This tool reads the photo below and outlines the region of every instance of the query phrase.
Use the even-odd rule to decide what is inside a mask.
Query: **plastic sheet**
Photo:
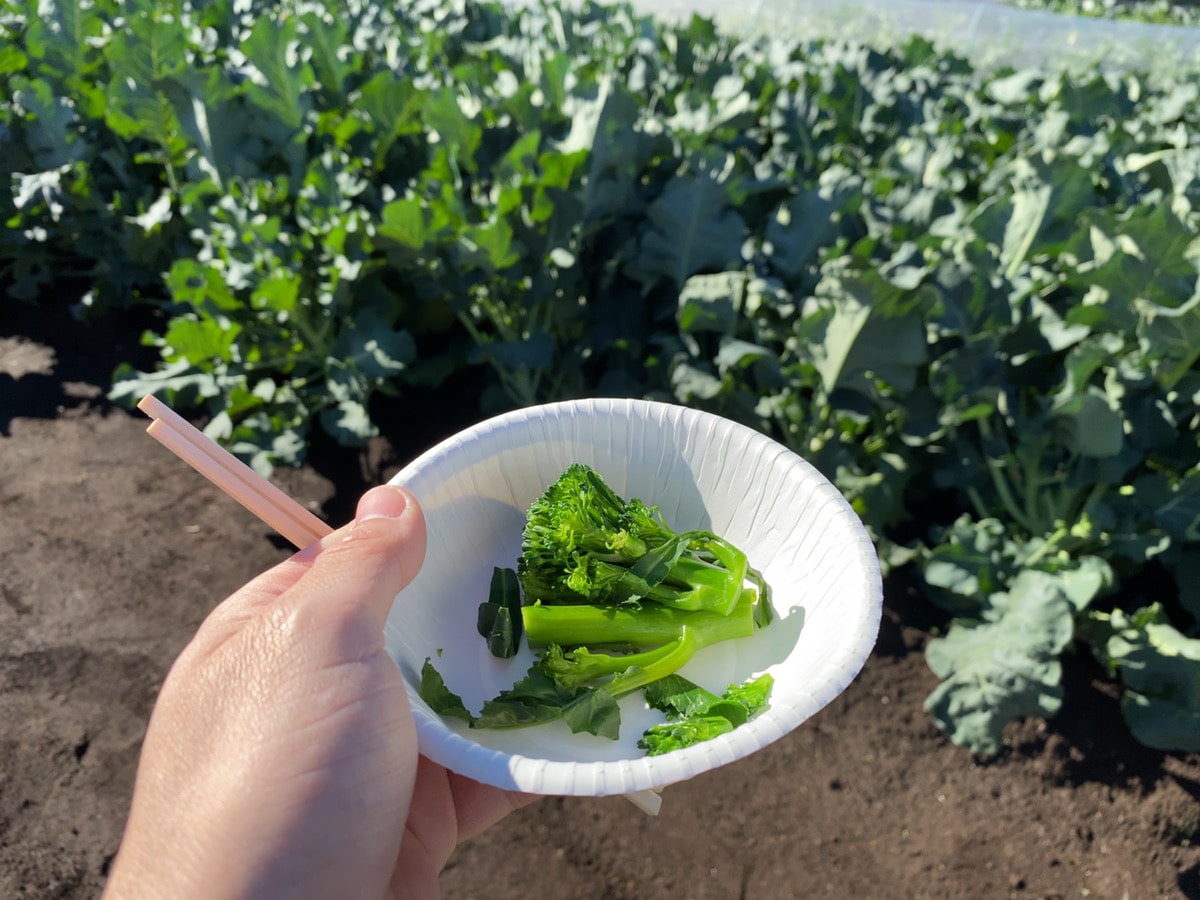
[[[1153,24],[1068,15],[1019,8],[994,0],[752,0],[733,4],[726,0],[631,0],[637,11],[676,20],[698,13],[735,32],[805,38],[832,38],[872,43],[922,35],[940,47],[957,52],[982,68],[1043,66],[1124,68],[1167,72],[1184,67],[1200,68],[1200,28]]]

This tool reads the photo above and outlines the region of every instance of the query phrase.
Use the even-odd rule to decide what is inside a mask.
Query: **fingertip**
[[[380,541],[393,547],[399,544],[399,554],[403,559],[406,574],[402,581],[405,585],[410,582],[423,562],[426,550],[426,530],[423,512],[415,496],[405,488],[397,485],[381,485],[370,490],[360,498],[355,518],[342,540],[347,543],[365,540]]]
[[[390,542],[403,541],[407,556],[417,558],[418,565],[423,561],[425,550],[425,522],[422,509],[415,496],[403,486],[389,484],[372,488],[361,497],[356,510],[356,516],[342,538],[343,542],[359,541],[365,538],[386,540]]]
[[[398,485],[387,484],[378,486],[367,491],[360,499],[356,509],[355,523],[358,524],[375,519],[393,519],[402,517],[410,508],[417,505],[415,497],[406,489]]]
[[[384,485],[370,489],[360,499],[354,521],[323,540],[312,561],[308,572],[298,585],[306,587],[302,594],[312,593],[326,598],[337,596],[350,601],[352,606],[363,604],[385,620],[396,594],[413,581],[424,561],[426,550],[425,520],[419,502],[406,488],[392,485]]]

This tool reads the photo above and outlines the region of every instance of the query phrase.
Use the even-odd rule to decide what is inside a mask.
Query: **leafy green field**
[[[702,19],[667,27],[615,8],[505,10],[497,5],[425,0],[396,9],[362,1],[7,2],[0,23],[2,174],[0,272],[10,303],[75,302],[79,315],[128,319],[131,308],[153,312],[157,366],[117,370],[111,398],[129,404],[151,389],[178,407],[209,414],[208,432],[261,469],[300,462],[315,427],[354,447],[373,435],[372,398],[448,384],[484,412],[579,395],[648,396],[698,406],[751,424],[810,459],[844,491],[872,532],[891,575],[918,578],[925,596],[956,618],[927,654],[942,682],[926,706],[954,741],[985,755],[999,751],[1006,722],[1060,708],[1063,654],[1076,646],[1096,655],[1122,686],[1128,724],[1148,746],[1200,750],[1200,370],[1200,143],[1200,80],[1129,73],[982,72],[918,39],[897,47],[730,38]]]

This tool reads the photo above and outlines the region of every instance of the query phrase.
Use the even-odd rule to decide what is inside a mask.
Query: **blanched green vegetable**
[[[476,627],[495,656],[506,658],[516,654],[522,633],[538,655],[528,673],[512,687],[486,703],[478,716],[465,715],[472,727],[511,728],[564,719],[572,729],[617,739],[620,713],[615,699],[638,689],[646,689],[648,702],[676,719],[643,739],[649,752],[658,754],[724,733],[742,724],[765,705],[771,677],[731,688],[721,698],[675,674],[701,650],[721,642],[746,637],[772,620],[765,582],[749,565],[746,553],[719,536],[704,530],[676,532],[665,523],[658,508],[619,497],[592,468],[574,463],[530,506],[516,570],[495,569],[488,600],[481,604]],[[421,695],[441,714],[462,717],[465,708],[426,661]]]
[[[771,674],[764,674],[742,684],[730,685],[720,697],[678,675],[669,676],[647,687],[645,694],[650,705],[667,713],[672,721],[649,728],[637,744],[650,755],[657,755],[686,747],[728,733],[765,707],[774,682]]]
[[[745,553],[713,533],[699,530],[676,533],[664,523],[658,510],[635,499],[627,502],[614,493],[597,472],[581,464],[574,464],[529,508],[518,569],[528,602],[624,603],[633,600],[651,600],[660,605],[685,610],[708,610],[727,615],[737,605],[749,567]]]

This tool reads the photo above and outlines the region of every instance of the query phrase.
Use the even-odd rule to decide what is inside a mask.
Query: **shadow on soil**
[[[54,418],[66,410],[81,407],[107,411],[113,408],[105,398],[115,366],[122,360],[150,361],[153,351],[137,343],[137,336],[151,324],[147,313],[131,314],[116,321],[100,320],[86,325],[73,318],[68,303],[44,302],[37,305],[9,300],[4,308],[4,316],[0,323],[0,337],[20,336],[52,350],[44,366],[14,375],[8,366],[0,367],[0,436],[8,436],[13,418]]]
[[[107,397],[115,367],[125,361],[145,370],[154,366],[158,351],[140,344],[140,334],[156,325],[158,315],[147,307],[82,322],[65,302],[9,303],[0,322],[0,337],[21,337],[48,350],[44,364],[15,376],[0,365],[0,437],[10,435],[12,421],[17,418],[53,418],[73,409],[141,417],[141,413],[115,406]],[[403,396],[372,398],[372,419],[380,424],[381,435],[364,448],[343,448],[317,426],[312,431],[306,464],[331,483],[334,491],[319,512],[326,521],[341,522],[352,516],[357,500],[365,490],[384,481],[426,449],[479,419],[471,403],[446,404],[446,397],[461,393],[473,399],[475,390],[464,381],[460,386],[453,381],[436,391],[429,389],[405,389]],[[196,410],[181,409],[180,413],[194,417]]]

